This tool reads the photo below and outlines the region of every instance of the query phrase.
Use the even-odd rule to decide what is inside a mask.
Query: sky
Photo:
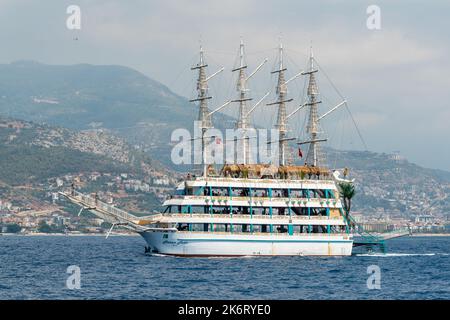
[[[275,68],[278,44],[282,42],[285,49],[288,78],[306,67],[311,45],[320,68],[318,77],[323,99],[320,112],[324,113],[345,98],[368,150],[389,153],[398,152],[409,160],[423,166],[450,170],[450,18],[450,1],[378,1],[320,0],[314,1],[280,0],[175,1],[129,0],[46,0],[40,1],[0,0],[0,64],[20,60],[33,60],[50,64],[115,64],[131,67],[164,84],[180,95],[190,98],[194,96],[195,75],[188,69],[196,62],[200,42],[204,48],[210,74],[224,65],[225,71],[209,82],[213,98],[212,106],[220,105],[235,94],[231,69],[235,66],[240,39],[246,44],[246,61],[251,71],[265,58],[270,59],[250,82],[251,95],[256,100],[273,87],[275,79],[269,72]],[[365,149],[346,109],[340,108],[328,117],[323,125],[334,147]],[[81,10],[81,30],[70,30],[65,26],[69,15],[65,12],[69,5],[78,5]],[[297,79],[290,84],[289,95],[295,100],[289,105],[290,111],[302,102],[304,79]],[[380,9],[380,30],[372,30],[367,27],[368,5],[377,5]],[[276,111],[264,105],[255,115],[253,120],[259,124],[272,124]],[[300,113],[291,124],[293,134],[302,134],[305,115]],[[227,112],[233,116],[235,109]]]

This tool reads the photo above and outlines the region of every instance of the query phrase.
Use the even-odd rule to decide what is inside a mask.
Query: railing
[[[390,232],[384,233],[377,235],[383,240],[388,240],[400,237],[407,236],[411,235],[411,230],[408,228],[400,228],[402,229],[397,229]]]
[[[305,198],[273,197],[266,197],[234,196],[231,197],[227,196],[213,196],[205,195],[201,196],[193,195],[186,195],[175,199],[196,200],[204,200],[207,202],[212,202],[217,203],[233,201],[245,201],[254,203],[257,202],[261,203],[269,201],[281,201],[288,204],[292,206],[296,204],[301,205],[309,202],[318,203],[322,205],[330,205],[336,206],[340,203],[340,199],[334,198]]]
[[[350,222],[355,226],[354,233],[360,236],[362,238],[358,241],[361,243],[369,243],[378,244],[376,243],[382,244],[384,240],[380,237],[364,230],[362,226],[355,221],[353,217],[349,214],[348,213],[347,217]]]
[[[237,219],[243,219],[247,218],[258,219],[268,219],[273,220],[277,219],[290,220],[290,219],[295,220],[341,220],[342,218],[341,216],[337,217],[319,216],[300,216],[278,215],[253,215],[245,214],[247,215],[235,214],[201,214],[191,213],[193,214],[187,213],[174,213],[172,214],[163,214],[164,217],[171,217],[190,218],[188,217],[197,218],[217,218],[230,219],[228,218]]]
[[[203,181],[210,182],[208,181],[218,182],[235,182],[248,183],[252,182],[261,183],[287,184],[292,183],[319,184],[328,183],[334,184],[334,180],[330,179],[319,180],[307,179],[272,179],[250,178],[241,178],[219,177],[195,177],[197,178],[185,181],[190,182]]]
[[[318,237],[342,237],[345,239],[349,239],[352,237],[345,233],[294,233],[290,236],[289,233],[281,233],[259,232],[235,232],[213,231],[208,232],[202,231],[177,231],[177,233],[186,234],[190,234],[194,233],[198,234],[221,235],[236,235],[269,236],[276,236],[283,237],[281,236],[289,237],[296,236],[313,237],[311,238]]]
[[[70,193],[64,193],[67,197],[76,199],[83,205],[90,208],[98,210],[107,214],[111,215],[117,219],[122,219],[131,222],[144,218],[142,217],[138,217],[131,214],[125,211],[115,207],[107,204],[93,197],[84,194],[75,190],[71,190]]]

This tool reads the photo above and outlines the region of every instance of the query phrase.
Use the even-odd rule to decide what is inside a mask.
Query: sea
[[[107,238],[99,236],[0,236],[0,299],[187,299],[353,299],[450,299],[450,237],[405,237],[387,241],[386,253],[362,250],[349,257],[254,257],[230,258],[187,258],[149,255],[144,252],[145,241],[139,236],[111,236]]]

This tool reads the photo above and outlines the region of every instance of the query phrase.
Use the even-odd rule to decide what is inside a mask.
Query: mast
[[[267,105],[278,105],[278,109],[277,122],[275,126],[279,131],[279,165],[285,165],[285,156],[287,141],[286,136],[287,130],[286,119],[287,121],[286,108],[286,102],[292,101],[292,99],[286,100],[287,90],[287,83],[285,79],[285,71],[288,70],[284,67],[283,60],[283,47],[280,42],[279,49],[279,69],[271,72],[272,73],[278,73],[278,80],[277,84],[276,91],[278,97],[277,101]]]
[[[315,77],[315,73],[319,70],[314,70],[314,57],[312,48],[311,46],[310,59],[310,68],[308,72],[305,72],[305,74],[309,74],[309,80],[307,92],[308,97],[308,101],[307,105],[310,107],[307,128],[307,133],[309,134],[310,142],[309,147],[306,158],[306,164],[312,166],[317,166],[320,164],[321,160],[319,155],[320,153],[318,142],[322,141],[317,139],[319,131],[318,121],[318,109],[317,105],[322,102],[317,100],[318,94],[319,94],[317,85]]]
[[[208,79],[206,76],[206,69],[207,65],[204,60],[204,54],[202,46],[200,46],[199,63],[195,66],[190,69],[193,70],[198,70],[197,89],[198,95],[196,99],[189,100],[192,102],[199,101],[199,114],[198,118],[199,124],[201,131],[201,147],[203,167],[203,176],[206,177],[207,175],[206,150],[207,145],[205,139],[205,134],[208,129],[212,127],[211,116],[209,112],[207,100],[211,99],[212,97],[208,95]]]
[[[249,122],[249,116],[256,108],[269,94],[269,92],[264,95],[260,100],[249,109],[248,110],[247,102],[253,99],[247,96],[248,89],[247,84],[248,80],[256,74],[268,60],[267,58],[255,68],[256,69],[247,76],[246,72],[247,66],[244,61],[245,55],[243,39],[241,39],[239,51],[239,66],[231,71],[234,72],[239,71],[236,89],[237,89],[239,96],[237,100],[231,100],[231,102],[239,102],[239,115],[236,124],[236,128],[241,130],[243,134],[242,143],[243,157],[244,155],[243,164],[248,164],[252,161],[249,143],[248,130],[253,128]]]
[[[246,164],[250,162],[249,142],[247,135],[247,130],[250,126],[248,120],[249,113],[247,109],[247,103],[245,102],[252,100],[251,98],[247,98],[246,94],[249,91],[247,87],[247,76],[245,70],[247,66],[244,61],[244,44],[241,38],[239,53],[240,63],[238,67],[232,70],[232,73],[238,71],[237,90],[239,94],[239,98],[232,102],[239,102],[239,115],[238,120],[236,124],[236,128],[241,129],[243,134],[242,141],[242,146],[244,158],[243,160],[243,164]]]

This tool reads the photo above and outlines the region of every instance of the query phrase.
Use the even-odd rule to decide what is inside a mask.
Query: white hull
[[[344,235],[287,235],[274,234],[260,235],[228,234],[216,232],[205,233],[203,232],[175,232],[153,231],[146,231],[140,233],[146,241],[153,252],[170,255],[183,256],[294,256],[298,255],[303,256],[347,256],[351,255],[353,242],[352,238]]]

